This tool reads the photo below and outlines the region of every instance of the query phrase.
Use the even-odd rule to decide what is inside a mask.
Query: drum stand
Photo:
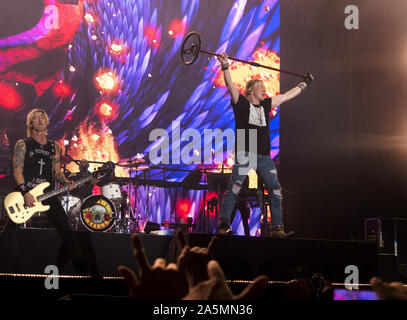
[[[121,204],[116,206],[117,211],[118,215],[116,226],[115,225],[116,232],[121,233],[132,233],[133,231],[131,218],[132,212],[130,200],[130,194],[129,196],[122,200]],[[129,205],[127,203],[128,201]]]
[[[260,217],[260,236],[263,237],[267,237],[270,235],[270,231],[271,221],[270,222],[268,218],[269,218],[268,212],[269,208],[272,216],[273,213],[271,211],[271,195],[267,193],[267,196],[265,193],[265,186],[263,182],[261,181],[259,177],[258,178],[258,190],[259,194],[258,199],[260,207],[261,212]]]
[[[128,186],[128,190],[126,199],[123,199],[119,209],[118,214],[119,218],[117,220],[116,228],[116,232],[123,233],[133,233],[139,231],[139,225],[137,217],[137,208],[136,203],[133,211],[131,202],[131,198],[133,187],[132,179],[132,175],[133,165],[130,165],[130,177]],[[135,186],[135,194],[134,199],[136,199],[137,191],[137,186]],[[134,222],[133,220],[136,215],[136,221]],[[123,204],[125,200],[125,207],[124,209]]]

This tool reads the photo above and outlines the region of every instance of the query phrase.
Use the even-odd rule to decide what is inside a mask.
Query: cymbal
[[[145,170],[150,168],[150,166],[149,165],[137,164],[139,165],[125,166],[131,168],[136,168],[136,170]],[[123,169],[127,171],[128,170],[130,169]]]
[[[119,160],[116,164],[120,166],[127,167],[133,167],[138,166],[145,163],[145,160],[141,158],[126,158]]]

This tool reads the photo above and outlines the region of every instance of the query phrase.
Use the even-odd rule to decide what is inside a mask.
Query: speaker
[[[199,168],[197,168],[189,173],[181,182],[182,186],[188,187],[192,187],[193,186],[198,185],[201,180],[202,176],[202,173]]]
[[[146,224],[145,229],[144,227],[144,232],[147,234],[151,233],[149,232],[160,230],[160,225],[157,223],[148,221]]]

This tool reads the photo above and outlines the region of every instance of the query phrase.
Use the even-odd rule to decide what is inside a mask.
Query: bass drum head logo
[[[80,214],[80,218],[83,224],[88,230],[102,232],[107,231],[111,229],[115,223],[116,219],[116,210],[114,204],[110,200],[105,197],[101,195],[92,195],[85,199],[82,204]]]

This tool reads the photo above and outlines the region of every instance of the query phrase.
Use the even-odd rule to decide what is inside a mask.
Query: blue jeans
[[[233,166],[231,181],[225,194],[220,208],[219,219],[220,223],[229,225],[231,216],[235,203],[237,197],[247,176],[249,170],[252,168],[256,171],[259,177],[265,186],[271,199],[271,203],[270,207],[272,214],[271,225],[277,227],[282,227],[282,208],[281,204],[282,202],[281,187],[278,180],[276,168],[273,161],[269,155],[252,155],[250,156],[253,161],[248,160],[248,161],[237,163]]]

